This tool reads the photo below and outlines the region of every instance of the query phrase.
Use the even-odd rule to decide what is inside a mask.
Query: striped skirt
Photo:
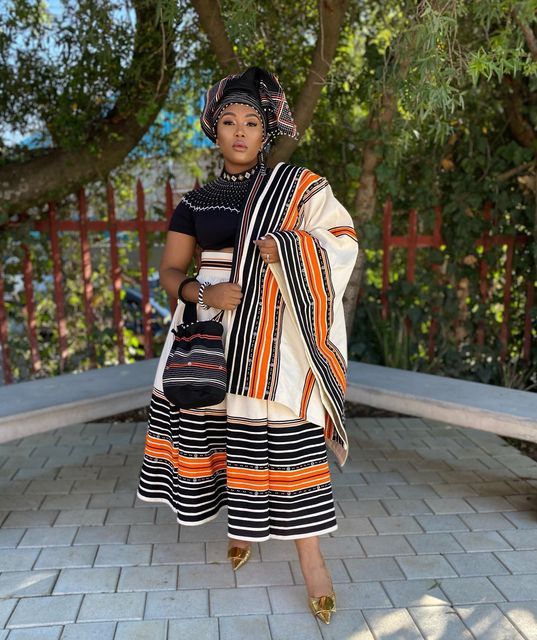
[[[228,393],[221,404],[195,409],[182,409],[170,403],[159,389],[154,388],[151,399],[143,460],[139,476],[137,496],[142,501],[167,503],[176,514],[178,523],[188,526],[199,525],[214,519],[223,507],[227,507],[227,533],[230,538],[254,541],[271,539],[295,539],[328,533],[337,529],[336,517],[322,420],[317,424],[300,419],[287,407],[279,403]],[[215,283],[229,280],[232,254],[212,251],[203,251],[198,279]],[[198,319],[203,320],[213,317],[218,310],[205,310],[198,305]],[[224,341],[227,333],[226,320],[230,314],[223,314]],[[160,363],[166,358],[166,345]]]

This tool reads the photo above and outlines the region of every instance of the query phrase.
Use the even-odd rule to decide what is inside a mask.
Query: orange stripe
[[[307,409],[314,385],[315,377],[310,367],[306,375],[303,391],[301,404],[300,411],[300,417],[305,419],[307,415]]]
[[[271,271],[267,271],[266,276],[262,299],[262,309],[258,327],[254,353],[252,359],[252,370],[256,371],[255,384],[252,391],[253,397],[259,398],[263,396],[268,376],[271,347],[272,347],[271,340],[275,326],[275,310],[278,287],[274,276]]]
[[[326,343],[328,336],[328,327],[326,318],[327,310],[327,300],[326,296],[322,294],[323,290],[323,284],[321,270],[319,260],[313,239],[307,232],[297,231],[303,255],[305,256],[303,261],[310,288],[317,302],[315,306],[316,315],[315,319],[317,334],[317,345],[328,361],[343,390],[346,386],[346,380],[345,373],[342,369],[340,363],[331,350],[327,348]]]

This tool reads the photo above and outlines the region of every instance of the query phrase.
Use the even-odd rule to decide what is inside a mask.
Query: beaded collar
[[[262,165],[259,161],[257,164],[250,168],[244,171],[236,173],[230,173],[225,170],[225,166],[222,170],[220,177],[226,180],[235,182],[247,180],[255,175],[260,169]]]

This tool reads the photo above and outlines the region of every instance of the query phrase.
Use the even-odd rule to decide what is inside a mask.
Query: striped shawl
[[[344,405],[347,363],[347,339],[342,299],[358,254],[358,242],[351,216],[335,197],[326,179],[305,168],[280,161],[263,184],[259,175],[246,201],[236,240],[230,281],[240,283],[243,293],[241,304],[233,311],[226,311],[231,316],[226,341],[228,372],[228,392],[283,403],[305,419],[313,392],[320,394],[325,410],[325,440],[342,466],[349,450],[345,428]],[[253,241],[268,234],[277,242],[280,262],[266,265]]]

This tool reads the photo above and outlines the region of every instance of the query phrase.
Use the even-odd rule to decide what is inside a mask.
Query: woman
[[[199,409],[181,409],[169,403],[162,391],[162,373],[174,336],[169,333],[158,365],[150,407],[145,449],[137,496],[142,500],[167,502],[182,525],[197,525],[214,519],[222,507],[228,507],[228,555],[235,571],[250,558],[250,544],[271,538],[295,540],[312,612],[327,624],[335,607],[335,592],[319,546],[319,535],[337,530],[326,445],[331,448],[342,466],[349,450],[344,425],[344,401],[347,350],[342,298],[359,250],[351,217],[334,196],[327,180],[311,171],[281,161],[272,170],[264,165],[264,155],[274,137],[281,134],[297,138],[297,131],[283,91],[276,76],[255,66],[241,74],[229,75],[209,89],[200,121],[204,133],[219,147],[225,163],[220,177],[183,196],[171,220],[160,268],[161,285],[179,300],[171,326],[181,322],[185,301],[197,302],[198,320],[210,319],[223,309],[224,345],[228,368],[228,390],[223,403]],[[197,244],[202,246],[201,263],[196,279],[185,277]]]

